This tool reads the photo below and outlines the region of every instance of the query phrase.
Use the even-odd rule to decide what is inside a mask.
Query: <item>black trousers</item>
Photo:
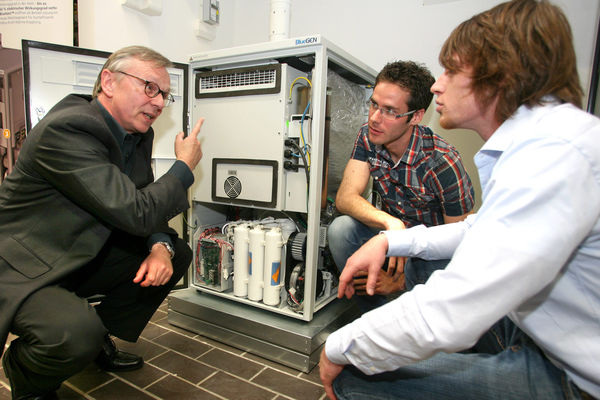
[[[20,308],[13,321],[11,332],[18,336],[3,355],[11,382],[13,395],[32,394],[41,394],[57,389],[61,383],[84,368],[97,357],[102,345],[104,336],[108,333],[127,341],[136,341],[151,317],[173,287],[186,273],[192,258],[192,253],[188,245],[181,239],[177,239],[174,244],[176,254],[172,261],[174,271],[171,280],[163,286],[145,288],[132,282],[140,265],[149,254],[145,239],[120,232],[114,232],[95,259],[57,285],[43,288],[32,294]],[[101,303],[93,308],[86,299],[94,295],[103,295]]]

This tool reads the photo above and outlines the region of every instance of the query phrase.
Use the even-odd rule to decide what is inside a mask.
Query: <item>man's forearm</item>
[[[361,196],[356,196],[344,196],[344,199],[340,202],[336,203],[336,208],[342,213],[352,217],[370,227],[381,229],[399,229],[394,227],[391,225],[397,226],[401,221],[387,213],[374,207],[371,203]]]

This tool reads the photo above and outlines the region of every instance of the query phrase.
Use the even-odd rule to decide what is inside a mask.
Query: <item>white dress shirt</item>
[[[393,370],[410,363],[428,358],[439,351],[454,352],[469,348],[496,321],[507,315],[536,342],[554,364],[563,369],[578,387],[600,398],[600,120],[569,104],[549,104],[531,109],[523,106],[492,135],[475,157],[483,192],[480,211],[462,222],[429,228],[421,226],[401,231],[388,231],[389,256],[415,256],[427,259],[453,258],[446,269],[435,272],[425,285],[418,285],[411,291],[331,334],[326,342],[326,354],[331,361],[340,364],[353,364],[367,374]]]

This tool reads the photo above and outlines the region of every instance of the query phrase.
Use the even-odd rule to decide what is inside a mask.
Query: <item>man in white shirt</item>
[[[452,258],[446,269],[434,272],[427,282],[331,334],[321,355],[320,375],[330,399],[401,398],[454,399],[577,399],[600,398],[600,148],[600,120],[581,110],[582,91],[579,83],[570,27],[562,11],[545,0],[517,0],[499,5],[460,24],[446,41],[438,58],[446,70],[432,86],[442,127],[474,129],[486,142],[475,158],[481,180],[483,203],[478,213],[461,222],[429,228],[421,226],[399,231],[387,231],[369,241],[349,259],[340,278],[339,295],[353,296],[352,276],[360,271],[368,271],[367,293],[373,293],[375,281],[386,256],[414,256],[429,259]],[[477,349],[457,354],[475,344],[482,335],[495,335],[500,351]],[[508,326],[506,316],[522,331],[497,329]]]

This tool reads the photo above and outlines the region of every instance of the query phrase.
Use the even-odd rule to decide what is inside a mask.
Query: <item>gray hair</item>
[[[129,46],[116,51],[109,56],[96,80],[93,91],[93,97],[97,97],[102,90],[101,83],[101,74],[104,69],[114,72],[124,69],[129,65],[131,60],[135,59],[146,62],[151,62],[157,67],[169,68],[173,66],[172,62],[152,49],[142,46]]]

